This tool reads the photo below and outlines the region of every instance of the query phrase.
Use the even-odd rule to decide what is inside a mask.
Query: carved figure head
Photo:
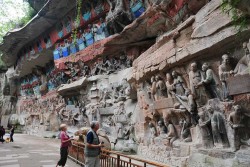
[[[154,125],[151,121],[149,124],[149,128],[153,128],[154,126]]]
[[[158,122],[158,126],[160,127],[164,126],[164,122],[161,120],[159,121]]]
[[[151,83],[155,82],[155,77],[153,75],[151,78]]]
[[[191,63],[191,71],[195,72],[196,70],[197,72],[197,64],[198,63],[195,62]]]
[[[172,81],[172,77],[170,73],[166,73],[166,79],[169,83],[170,82]]]
[[[204,63],[202,66],[202,71],[206,71],[207,70],[209,66],[208,63]]]
[[[229,64],[229,56],[226,54],[225,53],[222,57],[222,63],[225,64]]]
[[[214,113],[214,111],[211,105],[207,105],[206,108],[209,113],[212,114]]]
[[[173,78],[177,78],[178,75],[176,71],[172,71],[172,76]]]
[[[233,107],[234,111],[240,113],[242,111],[242,107],[239,105],[234,105]]]
[[[157,75],[155,78],[155,81],[159,81],[160,79],[161,78]]]
[[[204,113],[205,108],[201,108],[203,109],[199,112],[198,113],[199,116],[201,120],[204,120],[205,118],[205,111]]]

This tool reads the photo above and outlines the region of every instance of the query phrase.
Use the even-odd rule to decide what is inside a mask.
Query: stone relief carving
[[[191,71],[189,73],[189,77],[191,93],[195,96],[196,102],[198,106],[203,106],[206,102],[208,99],[207,95],[206,94],[205,89],[203,85],[198,86],[198,85],[202,80],[202,74],[200,70],[198,69],[197,64],[197,63],[193,62],[195,63],[191,63],[190,68],[191,66]]]
[[[233,147],[234,151],[239,150],[241,145],[250,145],[244,140],[247,140],[249,137],[249,133],[248,135],[246,129],[247,127],[246,122],[250,115],[249,115],[246,113],[244,113],[242,108],[240,105],[236,105],[234,106],[233,107],[233,112],[230,113],[228,117],[228,120],[229,124],[233,130],[234,132],[234,145]]]
[[[225,122],[222,114],[210,105],[208,105],[207,108],[206,108],[209,114],[209,117],[211,125],[213,137],[214,145],[216,147],[229,147],[229,143],[227,135],[227,132],[225,126]]]
[[[243,149],[248,149],[250,137],[249,132],[249,124],[246,122],[249,121],[249,106],[245,103],[238,103],[242,100],[233,101],[233,97],[229,91],[228,85],[233,77],[241,76],[248,77],[248,61],[249,49],[246,47],[250,44],[244,43],[243,46],[244,53],[237,64],[234,70],[230,64],[230,56],[226,54],[222,56],[221,64],[218,57],[216,64],[206,60],[199,62],[191,63],[189,68],[190,72],[185,77],[180,68],[168,69],[165,78],[159,81],[158,76],[152,73],[152,76],[146,76],[146,80],[140,86],[138,91],[143,92],[138,97],[138,102],[140,105],[140,110],[145,113],[144,118],[147,123],[144,141],[139,141],[139,147],[138,152],[145,157],[153,157],[155,149],[160,152],[156,155],[175,154],[175,149],[179,149],[187,144],[191,147],[199,143],[198,149],[205,150],[216,149],[237,151]],[[165,147],[166,152],[160,151],[161,147]],[[160,85],[164,83],[165,86]]]
[[[130,12],[126,10],[125,4],[124,0],[107,0],[110,6],[110,10],[106,17],[108,29],[109,30],[109,34],[113,34],[121,32],[124,28],[127,25],[132,22],[132,16]]]
[[[230,95],[229,97],[229,92],[227,82],[226,80],[234,73],[230,65],[230,63],[229,56],[226,54],[225,53],[222,57],[222,63],[219,67],[219,75],[222,86],[222,99],[225,101],[227,101],[231,99]]]
[[[235,68],[234,71],[235,76],[240,75],[249,74],[250,72],[250,39],[248,43],[246,42],[243,43],[243,47],[244,53],[243,57],[240,59]]]

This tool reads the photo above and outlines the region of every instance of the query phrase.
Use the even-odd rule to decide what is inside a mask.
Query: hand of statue
[[[230,74],[233,75],[234,73],[233,69],[232,71],[231,69]]]

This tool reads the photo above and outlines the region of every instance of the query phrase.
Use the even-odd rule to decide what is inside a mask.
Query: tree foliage
[[[0,43],[2,43],[3,39],[3,38],[6,34],[8,32],[14,29],[23,27],[24,26],[30,21],[32,17],[34,17],[36,13],[35,12],[27,2],[22,0],[0,0]],[[1,69],[4,65],[4,64],[0,58],[0,67]],[[0,55],[1,57],[1,52]]]
[[[249,16],[241,12],[237,7],[241,1],[242,0],[222,0],[222,8],[223,12],[224,12],[230,15],[233,23],[239,32],[246,28],[249,22]]]

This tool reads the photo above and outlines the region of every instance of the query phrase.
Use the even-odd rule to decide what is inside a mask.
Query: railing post
[[[79,155],[79,144],[77,144],[77,163],[78,165]]]
[[[120,155],[117,155],[117,167],[120,167]]]

